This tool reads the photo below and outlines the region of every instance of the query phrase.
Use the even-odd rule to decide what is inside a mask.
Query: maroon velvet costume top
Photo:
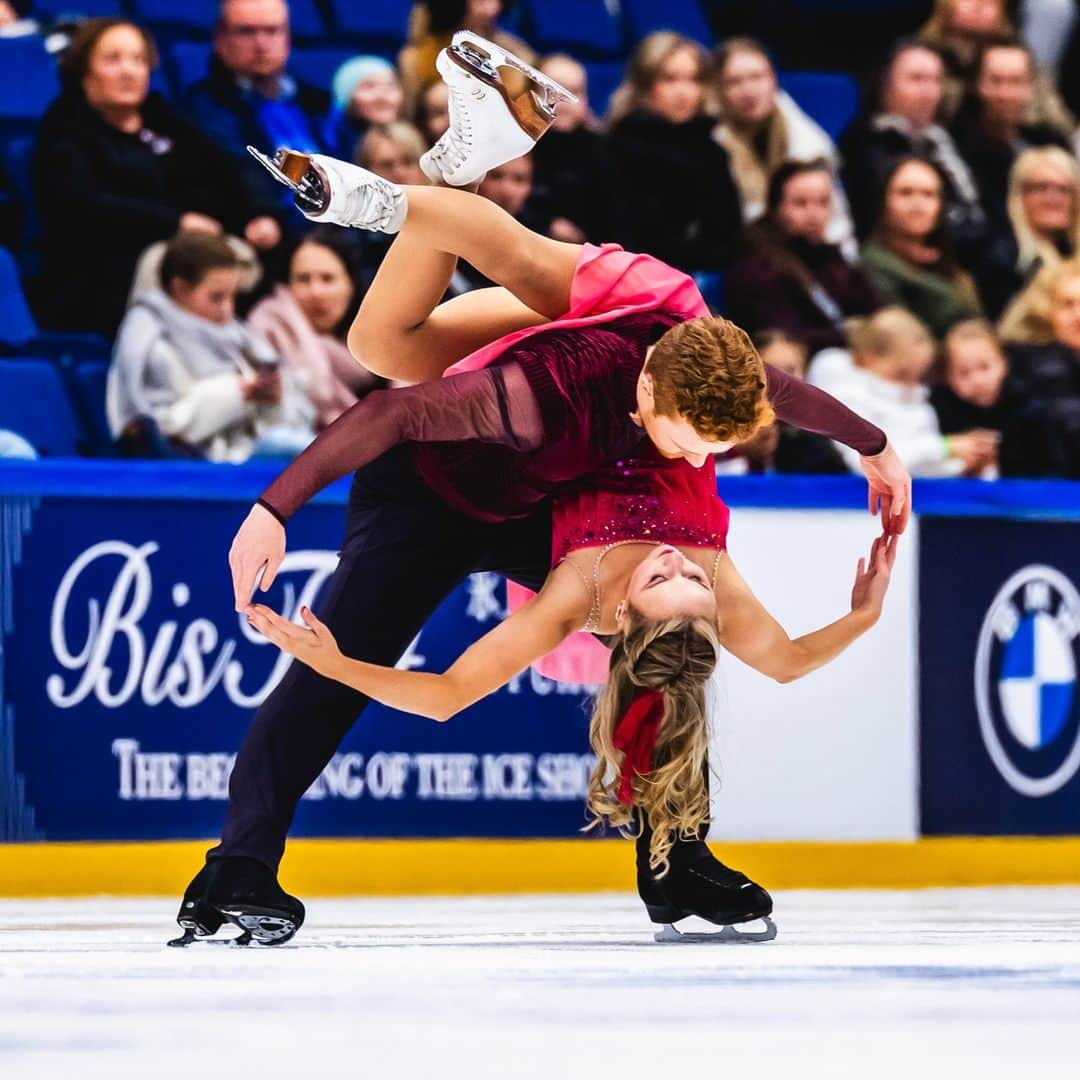
[[[636,385],[648,347],[681,317],[649,311],[582,328],[543,330],[511,346],[486,368],[406,388],[374,392],[352,407],[305,449],[265,491],[258,502],[284,522],[324,486],[369,463],[397,444],[412,441],[417,471],[446,502],[476,519],[494,522],[525,516],[555,491],[564,492],[602,467],[652,447],[643,430],[629,419],[636,406]],[[767,364],[767,393],[780,421],[841,441],[864,455],[878,454],[887,444],[884,433],[823,392]]]
[[[651,444],[641,447],[632,459],[620,460],[590,475],[588,486],[560,496],[553,507],[551,566],[555,566],[573,550],[632,540],[725,550],[731,512],[717,494],[714,462],[711,458],[698,468],[683,459],[665,459]]]

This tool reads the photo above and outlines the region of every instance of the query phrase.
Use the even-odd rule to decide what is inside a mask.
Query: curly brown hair
[[[672,327],[656,342],[645,369],[652,379],[656,415],[685,418],[704,440],[741,443],[774,421],[775,415],[767,397],[764,364],[746,332],[727,319],[704,315]]]

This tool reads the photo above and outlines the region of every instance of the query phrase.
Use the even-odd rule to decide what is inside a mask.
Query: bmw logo
[[[997,769],[1015,791],[1031,797],[1042,797],[1060,790],[1080,770],[1080,711],[1077,700],[1077,673],[1080,666],[1080,594],[1066,575],[1048,566],[1032,565],[1014,574],[997,593],[983,622],[977,648],[975,668],[975,694],[981,734],[987,750]]]

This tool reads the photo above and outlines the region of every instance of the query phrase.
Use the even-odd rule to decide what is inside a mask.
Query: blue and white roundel
[[[1047,796],[1065,786],[1080,768],[1080,710],[1077,698],[1077,675],[1080,664],[1080,594],[1067,576],[1049,566],[1030,566],[1013,575],[999,591],[985,617],[978,642],[975,670],[975,693],[981,734],[988,753],[998,770],[1014,790],[1031,797]]]
[[[1047,746],[1062,734],[1073,707],[1076,673],[1071,645],[1052,616],[1040,611],[1022,618],[1014,637],[1004,646],[998,686],[1003,712],[1011,734],[1024,746],[1032,750]]]

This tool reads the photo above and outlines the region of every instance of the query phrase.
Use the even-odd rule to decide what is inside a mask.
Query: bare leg
[[[545,322],[566,313],[580,245],[559,242],[532,232],[492,202],[465,191],[447,188],[408,186],[409,208],[405,223],[391,247],[363,301],[348,337],[350,350],[367,368],[384,377],[419,382],[439,377],[450,366],[473,351],[513,331]],[[502,288],[479,290],[440,304],[460,256]]]

